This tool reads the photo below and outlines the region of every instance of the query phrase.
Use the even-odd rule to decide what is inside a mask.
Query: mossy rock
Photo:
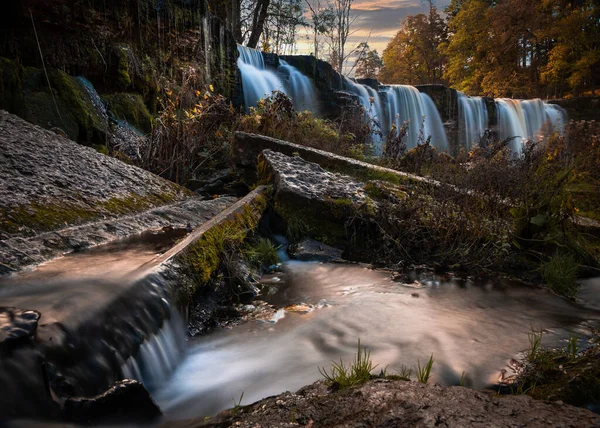
[[[0,57],[0,109],[4,109],[10,112],[18,115],[22,115],[25,109],[22,91],[22,85],[21,78],[23,70],[15,61]]]
[[[141,96],[137,94],[125,93],[117,93],[115,94],[107,95],[103,97],[107,105],[108,110],[118,119],[126,121],[132,126],[145,133],[149,133],[152,129],[152,125],[153,119],[148,110]]]
[[[58,69],[48,69],[47,72],[52,92],[50,91],[43,70],[29,67],[25,69],[23,83],[23,90],[25,105],[24,118],[29,121],[45,128],[57,127],[65,131],[69,138],[75,141],[86,144],[104,144],[106,140],[106,122],[93,104],[89,94],[83,85],[75,78]]]

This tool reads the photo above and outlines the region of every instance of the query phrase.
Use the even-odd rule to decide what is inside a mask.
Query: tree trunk
[[[253,18],[251,33],[247,46],[251,48],[256,48],[258,44],[261,35],[263,31],[264,25],[267,15],[270,0],[258,0],[254,11]]]

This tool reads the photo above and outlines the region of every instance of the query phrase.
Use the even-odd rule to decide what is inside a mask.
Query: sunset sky
[[[353,7],[353,14],[357,17],[353,25],[354,34],[349,39],[347,48],[353,49],[359,43],[368,39],[371,48],[376,49],[381,56],[390,39],[400,29],[400,24],[407,15],[413,15],[427,12],[428,6],[421,0],[355,0]],[[306,34],[305,32],[298,42],[298,54],[309,54],[313,49],[310,40],[305,40]],[[449,0],[437,0],[435,4],[441,13],[451,1]]]

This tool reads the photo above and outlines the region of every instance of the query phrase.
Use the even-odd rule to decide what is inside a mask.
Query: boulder
[[[39,320],[41,316],[40,312],[32,310],[24,310],[11,307],[0,308],[0,351],[4,353],[20,344],[30,342],[35,336],[37,329]]]
[[[289,250],[290,255],[297,260],[306,261],[314,260],[326,262],[342,259],[342,250],[333,247],[315,240],[309,238],[305,238],[296,244],[292,245]]]

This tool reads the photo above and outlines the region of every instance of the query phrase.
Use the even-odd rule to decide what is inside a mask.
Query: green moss
[[[114,114],[118,119],[126,121],[141,132],[148,133],[152,130],[152,124],[153,120],[141,96],[137,94],[123,93],[119,93],[115,94],[107,95],[103,97],[103,98],[107,104],[108,110]]]
[[[125,89],[131,86],[132,81],[129,72],[129,49],[125,47],[117,47],[114,52],[115,52],[117,59],[116,75],[117,81],[117,85],[122,88]]]
[[[48,69],[48,78],[53,91],[51,94],[43,70],[29,67],[24,70],[23,86],[25,97],[25,108],[24,119],[46,128],[53,127],[61,128],[72,140],[84,143],[105,144],[106,138],[106,126],[96,108],[93,104],[87,91],[79,81],[60,70],[54,69]]]
[[[238,252],[247,236],[257,228],[263,213],[267,206],[267,198],[263,195],[259,195],[249,204],[244,206],[242,212],[236,213],[229,219],[205,232],[200,238],[186,249],[179,257],[179,261],[182,267],[183,273],[192,279],[192,289],[188,290],[187,298],[191,298],[195,293],[197,288],[207,284],[220,265],[225,254],[232,250]]]
[[[23,227],[32,229],[39,233],[59,229],[92,221],[104,215],[114,216],[134,213],[172,202],[178,198],[174,188],[173,191],[167,191],[162,194],[156,194],[141,196],[133,194],[122,197],[115,197],[90,205],[66,202],[45,203],[35,202],[28,205],[22,205],[0,210],[0,229],[10,234],[16,234]]]
[[[24,111],[24,101],[22,91],[22,84],[21,79],[22,69],[17,63],[8,59],[0,57],[0,109],[4,109],[10,112],[18,115],[22,115]]]

